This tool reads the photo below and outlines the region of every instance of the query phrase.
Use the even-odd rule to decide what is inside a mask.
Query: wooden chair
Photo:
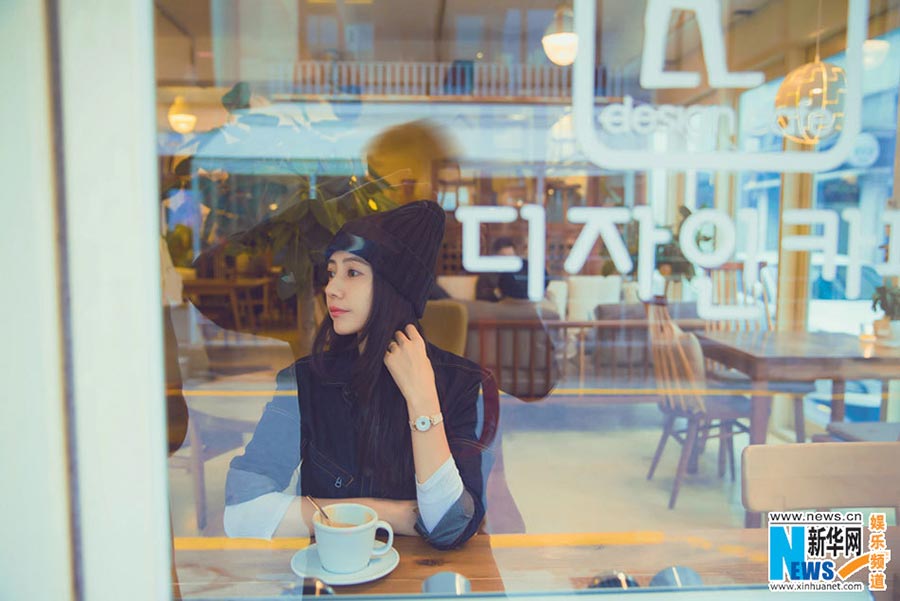
[[[866,507],[892,507],[900,515],[900,442],[853,442],[825,443],[812,444],[752,445],[745,448],[742,457],[742,502],[747,511],[761,512],[785,510]]]
[[[707,395],[702,349],[695,335],[684,332],[670,319],[663,297],[654,304],[648,305],[648,327],[657,387],[662,390],[659,406],[664,415],[663,431],[647,476],[648,480],[652,478],[670,436],[683,446],[668,507],[674,509],[680,487],[696,449],[704,444],[707,439],[719,437],[719,476],[724,476],[726,455],[727,455],[733,480],[735,476],[733,438],[735,434],[749,432],[749,428],[739,420],[750,417],[750,402],[742,396]],[[675,422],[680,419],[686,420],[686,427],[677,430]]]
[[[744,287],[743,264],[731,262],[707,271],[712,287],[712,301],[714,305],[755,305],[760,308],[758,319],[706,320],[705,327],[706,332],[737,331],[757,331],[774,330],[774,325],[770,316],[767,298],[763,291],[759,303],[756,295]],[[706,359],[707,378],[740,387],[750,385],[750,381],[744,374],[728,368],[714,361]]]
[[[493,320],[483,319],[470,323],[465,355],[494,374],[500,390],[523,401],[530,402],[542,400],[548,396],[556,385],[559,378],[559,369],[555,355],[555,343],[550,333],[538,317],[527,319],[511,319]]]
[[[485,483],[488,511],[481,529],[485,532],[493,534],[502,533],[525,533],[524,521],[510,492],[505,476],[502,448],[502,441],[499,435],[499,391],[496,380],[492,377],[482,381],[483,412],[485,425],[479,444],[492,449],[494,463]],[[420,321],[428,340],[440,348],[461,356],[465,354],[468,331],[468,311],[465,304],[452,300],[435,300],[427,302],[423,317]]]
[[[426,337],[434,345],[442,349],[460,356],[464,356],[468,330],[468,312],[466,306],[460,302],[448,299],[427,301],[423,316],[420,321]]]
[[[482,414],[483,418],[483,426],[480,438],[474,445],[483,449],[493,457],[493,465],[485,480],[486,515],[478,531],[491,534],[525,533],[524,521],[510,490],[505,475],[502,447],[502,440],[500,424],[500,412],[499,389],[496,380],[491,372],[485,370],[482,380],[481,398],[483,402]]]
[[[774,323],[769,312],[769,300],[764,288],[760,285],[758,290],[754,289],[748,289],[744,284],[744,267],[742,263],[736,262],[730,262],[713,269],[708,270],[708,275],[711,281],[713,302],[718,305],[722,304],[731,305],[739,304],[750,305],[757,304],[760,308],[760,314],[758,319],[744,320],[732,320],[710,321],[707,326],[707,331],[757,331],[774,330]]]
[[[756,305],[760,309],[758,318],[741,320],[711,320],[706,322],[706,332],[727,331],[774,331],[775,325],[770,312],[769,300],[764,286],[758,283],[752,288],[745,287],[744,264],[739,262],[729,262],[707,272],[712,284],[712,293],[713,303],[717,305]],[[814,390],[814,382],[773,382],[770,386],[773,391],[791,395],[793,403],[796,438],[797,442],[805,442],[806,438],[803,408],[803,395]],[[727,368],[713,361],[707,360],[707,378],[729,388],[745,389],[749,390],[752,386],[751,380],[744,374],[732,369]]]

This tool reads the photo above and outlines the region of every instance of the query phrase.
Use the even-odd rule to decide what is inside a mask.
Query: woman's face
[[[371,310],[373,295],[373,271],[371,265],[360,257],[345,251],[336,251],[331,256],[328,263],[328,283],[325,289],[326,302],[333,321],[335,332],[340,335],[347,335],[359,333],[367,321]]]

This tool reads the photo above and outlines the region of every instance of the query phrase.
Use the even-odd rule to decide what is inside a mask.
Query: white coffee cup
[[[330,520],[344,525],[336,526],[323,523],[320,512],[316,511],[313,516],[317,550],[322,566],[328,571],[342,574],[353,573],[366,568],[372,557],[386,555],[391,549],[394,535],[390,524],[378,518],[377,513],[370,507],[355,503],[340,503],[329,505],[324,508]],[[375,536],[378,529],[387,531],[388,539],[385,545],[375,549]]]

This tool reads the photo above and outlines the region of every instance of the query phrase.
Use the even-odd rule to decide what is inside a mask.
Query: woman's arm
[[[421,516],[417,529],[434,547],[445,548],[456,546],[468,538],[477,526],[470,527],[473,520],[480,520],[483,515],[483,504],[475,502],[471,493],[467,491],[455,458],[451,453],[442,415],[442,420],[424,431],[412,430],[411,438],[417,488],[417,495]],[[406,401],[410,422],[422,416],[434,419],[441,411],[433,367],[426,351],[425,342],[414,325],[408,325],[403,332],[397,332],[385,357],[385,363]],[[479,476],[478,491],[482,487]]]
[[[384,360],[385,364],[406,401],[410,422],[421,416],[434,416],[440,413],[440,404],[435,383],[434,371],[426,351],[425,342],[414,325],[408,325],[403,332],[398,331],[390,344]],[[450,449],[443,423],[438,423],[425,432],[412,431],[412,445],[417,482],[424,483],[451,457]]]
[[[300,461],[301,429],[294,365],[280,371],[277,377],[277,389],[272,400],[268,403],[249,443],[242,454],[231,461],[226,480],[224,523],[226,535],[238,537],[271,538],[292,500],[293,495],[282,492],[287,488]]]
[[[269,492],[244,502],[225,506],[223,517],[223,523],[225,534],[230,537],[237,538],[256,538],[268,540],[272,538],[287,512],[289,507],[294,499],[292,495],[279,492]]]
[[[431,482],[416,487],[421,517],[415,528],[434,548],[445,549],[458,547],[475,533],[486,514],[486,484],[493,462],[492,445],[497,443],[497,430],[499,414],[499,401],[496,385],[490,373],[474,365],[452,361],[435,363],[435,371],[443,378],[448,378],[442,391],[449,396],[441,399],[453,462],[463,487],[462,493],[455,502],[444,510],[436,525],[426,519],[427,514],[439,515],[428,510],[431,505],[420,489],[429,487]],[[442,468],[431,478],[442,483],[435,483],[434,489],[449,490],[449,478],[439,478],[442,472],[446,475],[448,471]]]
[[[248,501],[267,493],[284,491],[288,486],[301,459],[301,422],[296,387],[294,365],[281,371],[277,376],[277,389],[272,399],[267,405],[243,454],[236,457],[231,461],[226,480],[225,505],[234,505]]]

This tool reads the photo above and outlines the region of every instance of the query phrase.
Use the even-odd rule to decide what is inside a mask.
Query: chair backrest
[[[558,368],[555,355],[555,342],[542,320],[555,320],[559,317],[554,311],[545,309],[527,301],[504,300],[497,303],[475,301],[467,303],[469,311],[469,334],[467,339],[465,356],[493,373],[500,390],[525,401],[534,401],[544,399],[555,387],[558,377]]]
[[[447,292],[451,298],[459,300],[475,300],[476,296],[476,287],[478,275],[441,275],[436,278],[437,284]]]
[[[769,311],[768,295],[766,294],[765,287],[758,283],[749,288],[745,286],[744,267],[742,263],[736,262],[731,262],[707,271],[712,285],[712,299],[714,305],[759,305],[760,309],[759,319],[736,320],[719,320],[707,322],[707,331],[753,331],[774,330],[774,324]]]
[[[702,349],[696,337],[691,333],[685,332],[670,318],[664,298],[660,298],[647,305],[648,326],[653,365],[657,388],[662,390],[662,406],[670,410],[693,413],[705,413],[706,409],[704,400],[700,392],[706,388],[704,363]]]
[[[547,298],[552,297],[552,300],[561,319],[567,319],[568,287],[568,282],[565,280],[552,280],[547,285]]]
[[[900,513],[900,442],[839,442],[772,445],[750,445],[744,449],[742,459],[742,492],[744,508],[758,512],[805,509],[872,507],[892,507]]]
[[[427,301],[423,316],[420,320],[420,324],[424,330],[426,338],[437,347],[460,356],[465,355],[468,327],[468,312],[466,306],[460,302],[449,299]]]
[[[621,302],[623,277],[619,275],[604,276],[600,275],[568,276],[568,300],[566,314],[566,319],[576,321],[593,319],[595,308],[598,304],[616,303]]]

